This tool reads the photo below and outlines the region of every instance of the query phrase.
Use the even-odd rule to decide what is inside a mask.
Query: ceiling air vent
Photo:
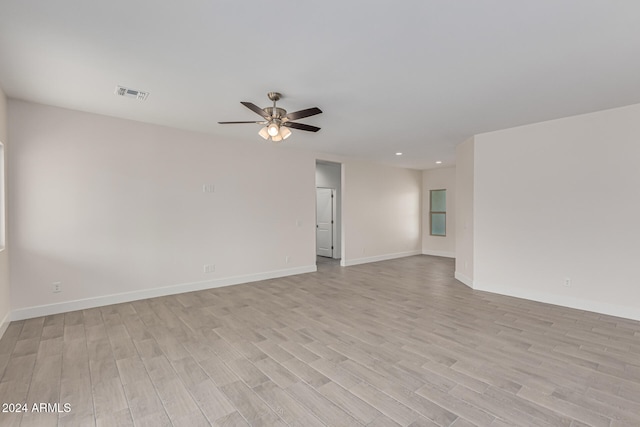
[[[142,101],[146,100],[149,93],[128,88],[117,85],[116,88],[115,94],[120,96],[137,99]]]

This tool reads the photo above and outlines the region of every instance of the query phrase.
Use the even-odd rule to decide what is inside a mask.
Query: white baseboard
[[[493,286],[475,282],[475,290],[488,292],[496,294],[545,303],[592,312],[623,318],[640,321],[640,307],[623,306],[568,296],[516,289]]]
[[[0,340],[6,331],[8,327],[10,322],[10,318],[11,312],[8,312],[4,318],[0,322]]]
[[[417,255],[421,255],[421,251],[409,251],[405,252],[389,254],[360,258],[348,260],[342,259],[341,262],[341,266],[345,267],[350,266],[361,264],[376,262],[394,259]]]
[[[444,251],[424,250],[422,252],[423,255],[437,256],[439,257],[454,258],[456,257],[455,252]]]
[[[21,320],[49,315],[62,313],[109,305],[129,302],[144,299],[228,286],[300,274],[318,271],[316,265],[306,266],[282,270],[278,270],[248,275],[230,277],[206,281],[174,285],[170,286],[102,296],[53,304],[18,309],[11,312],[11,320]]]
[[[455,279],[456,279],[472,289],[474,289],[474,284],[473,279],[472,279],[465,275],[457,271],[454,274]]]

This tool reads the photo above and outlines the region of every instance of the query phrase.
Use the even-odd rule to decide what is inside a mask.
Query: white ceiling
[[[253,140],[262,144],[257,125],[218,125],[216,121],[259,120],[258,116],[239,103],[246,100],[263,107],[270,105],[265,93],[276,90],[285,94],[279,105],[289,112],[318,105],[325,113],[298,121],[322,127],[318,134],[296,131],[282,146],[351,156],[394,165],[421,169],[434,167],[437,159],[445,166],[454,163],[454,146],[474,134],[640,102],[640,0],[443,0],[365,1],[327,0],[312,2],[285,0],[189,0],[180,2],[165,0],[0,0],[0,85],[9,97],[180,128],[201,131],[230,140]],[[113,95],[117,84],[151,92],[145,103]]]

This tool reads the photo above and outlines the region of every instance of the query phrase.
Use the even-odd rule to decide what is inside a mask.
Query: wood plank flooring
[[[0,426],[362,426],[590,426],[607,427],[640,426],[640,322],[473,291],[453,279],[453,260],[424,255],[344,268],[332,262],[319,263],[319,272],[291,277],[79,311],[11,323],[0,343],[0,403],[27,403],[28,413],[0,413]],[[69,403],[71,411],[31,412],[33,403]]]

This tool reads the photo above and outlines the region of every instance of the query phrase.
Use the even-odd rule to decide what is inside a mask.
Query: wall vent
[[[137,99],[143,101],[147,99],[149,93],[147,92],[136,90],[117,85],[116,87],[115,94],[120,96]]]

